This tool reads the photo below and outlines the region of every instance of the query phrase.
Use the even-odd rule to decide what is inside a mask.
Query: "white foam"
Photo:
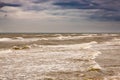
[[[21,37],[15,37],[15,39],[23,40],[25,38]]]
[[[0,42],[28,42],[40,40],[39,38],[24,38],[20,37],[17,37],[13,38],[0,38]]]
[[[57,37],[51,38],[48,39],[53,40],[65,40],[76,39],[80,39],[88,37],[92,37],[90,36],[61,36],[63,35]]]
[[[88,37],[92,37],[92,35],[88,35],[80,36],[69,36],[71,35],[67,36],[64,36],[60,34],[55,34],[58,36],[54,37],[42,38],[38,37],[38,38],[33,37],[35,38],[25,38],[21,37],[9,38],[0,38],[0,41],[4,42],[3,41],[7,42],[5,41],[10,42],[16,42],[20,41],[24,42],[28,42],[42,40],[64,40],[77,39],[82,39]]]
[[[0,38],[0,41],[11,41],[13,39],[9,38]]]
[[[35,47],[25,50],[12,50],[12,49],[8,51],[7,50],[3,51],[4,50],[0,51],[1,54],[8,53],[12,55],[17,56],[15,57],[9,56],[9,59],[12,59],[14,63],[18,63],[19,62],[23,63],[22,68],[20,65],[19,68],[29,73],[32,72],[36,71],[42,73],[54,71],[84,71],[88,70],[88,68],[92,66],[94,68],[100,68],[100,67],[94,60],[100,53],[100,52],[95,50],[90,47],[91,46],[97,43],[95,42],[91,42],[89,43],[80,44],[68,45],[39,45],[39,47]],[[36,46],[38,45],[33,45]],[[19,56],[21,55],[22,57]],[[14,64],[16,65],[18,64]],[[11,66],[13,66],[12,64]]]
[[[114,39],[107,41],[101,43],[96,45],[92,46],[93,48],[98,50],[101,49],[105,49],[103,50],[108,49],[110,49],[108,50],[113,49],[119,49],[120,47],[120,39],[118,38],[114,38]]]
[[[66,36],[59,34],[55,34],[56,37],[52,37],[44,38],[39,38],[39,40],[64,40],[77,39],[82,39],[87,37],[91,37],[95,35],[90,34],[92,35],[86,35],[76,36],[72,36],[68,35],[70,36]]]
[[[11,53],[12,53],[12,50],[10,49],[6,49],[8,50],[0,50],[0,54]]]
[[[117,74],[112,76],[106,76],[105,75],[104,80],[120,80],[120,73]]]
[[[70,45],[72,44],[64,45],[37,45],[40,47],[46,47],[59,48],[63,48],[67,49],[65,48],[78,49],[85,49],[90,48],[94,45],[98,43],[95,41],[91,41],[93,42],[85,43],[78,44],[74,44]]]

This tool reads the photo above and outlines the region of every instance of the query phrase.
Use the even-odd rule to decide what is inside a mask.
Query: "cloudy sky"
[[[120,32],[120,0],[0,0],[0,32],[81,32]]]

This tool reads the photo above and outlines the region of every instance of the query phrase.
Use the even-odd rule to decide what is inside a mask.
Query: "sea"
[[[1,33],[0,36],[0,80],[120,80],[120,34],[118,33],[109,34],[107,33],[101,33],[97,34],[97,33],[92,34],[74,33],[9,33],[11,34],[5,33]]]

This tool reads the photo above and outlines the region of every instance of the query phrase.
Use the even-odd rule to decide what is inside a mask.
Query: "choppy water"
[[[120,38],[119,34],[49,34],[30,34],[32,35],[23,34],[21,35],[7,36],[5,35],[0,38],[1,47],[0,52],[0,78],[5,80],[10,79],[20,80],[20,78],[21,78],[25,80],[31,79],[29,80],[38,80],[38,78],[42,80],[44,80],[45,76],[50,77],[54,80],[58,80],[62,77],[51,76],[50,74],[53,73],[57,73],[53,75],[55,75],[59,73],[60,72],[71,72],[71,78],[72,79],[68,79],[70,78],[68,75],[63,75],[68,77],[63,77],[63,80],[80,80],[89,79],[90,75],[90,74],[87,73],[92,73],[92,78],[96,78],[96,80],[98,80],[97,77],[99,78],[98,74],[100,74],[100,79],[101,79],[105,80],[110,78],[110,76],[104,73],[104,67],[102,66],[97,62],[94,60],[101,55],[102,55],[101,49],[102,50],[120,49]],[[83,75],[82,76],[78,76],[72,75],[75,72],[80,72],[79,74]],[[119,75],[119,73],[117,74],[116,72],[116,75],[111,76],[111,80],[114,76],[114,80],[116,77],[120,79],[117,75]]]

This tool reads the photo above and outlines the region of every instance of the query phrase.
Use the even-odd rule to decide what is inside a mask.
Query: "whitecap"
[[[16,38],[12,38],[16,40],[16,39],[20,40],[24,40],[24,38],[22,37],[14,37]]]
[[[9,49],[2,50],[4,49],[0,50],[0,54],[11,53],[13,52],[11,51],[13,50]]]
[[[15,63],[18,61],[22,61],[25,65],[24,65],[21,67],[19,67],[23,69],[27,72],[36,71],[40,71],[41,73],[54,71],[84,71],[88,70],[88,68],[92,66],[94,68],[100,68],[100,66],[96,63],[94,59],[100,54],[100,52],[95,50],[90,47],[87,46],[92,46],[93,44],[93,43],[97,44],[94,42],[90,42],[90,43],[79,44],[67,45],[39,45],[40,46],[39,47],[35,47],[28,49],[16,50],[10,49],[10,51],[8,51],[0,52],[1,54],[8,53],[14,55],[18,54],[23,56],[22,57],[22,58],[19,57],[14,59]],[[39,46],[38,45],[35,44],[34,46],[35,46]],[[11,58],[8,59],[14,58],[10,56]],[[74,61],[74,60],[78,60],[79,61]],[[39,63],[39,65],[37,64],[35,63]]]
[[[16,37],[14,38],[1,38],[0,41],[3,42],[29,42],[41,40],[38,38],[26,38],[20,37]]]
[[[9,38],[0,38],[0,41],[11,41],[13,39]]]

